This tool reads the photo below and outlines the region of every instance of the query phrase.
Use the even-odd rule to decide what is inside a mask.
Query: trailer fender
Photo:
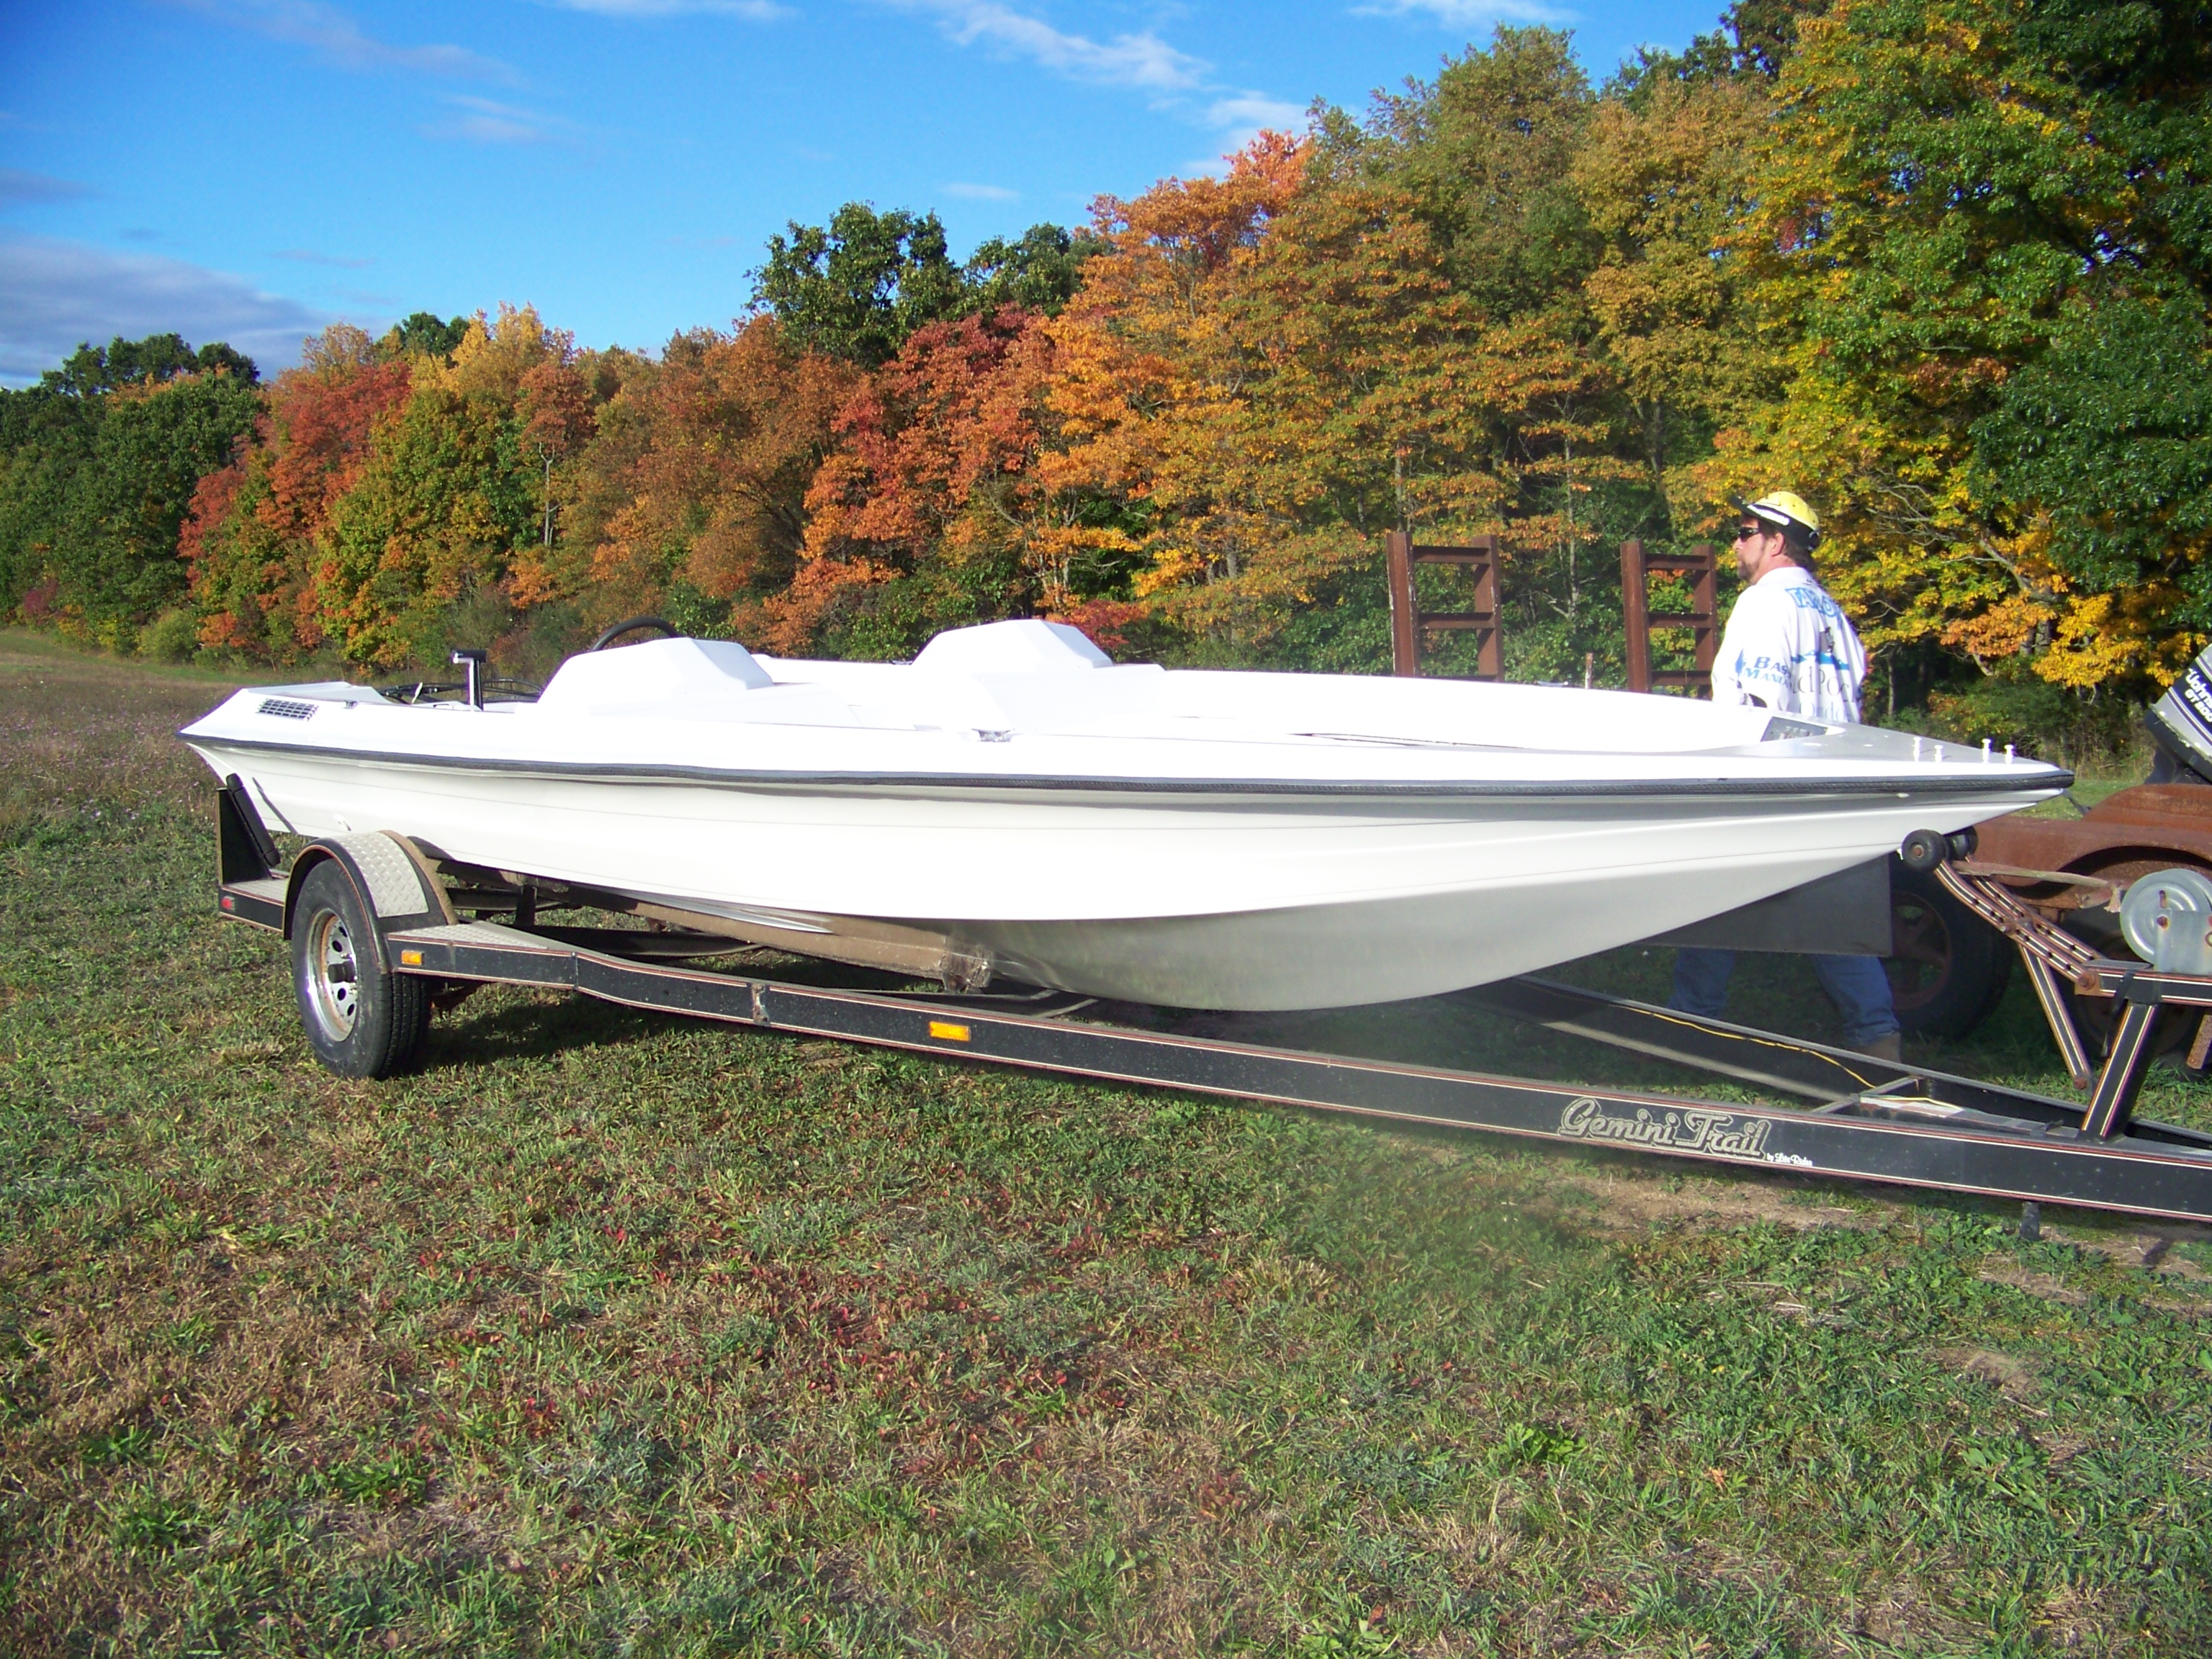
[[[283,936],[290,939],[299,895],[306,877],[319,863],[337,862],[344,871],[365,910],[375,918],[378,964],[388,971],[392,965],[385,960],[384,934],[391,930],[450,925],[459,921],[442,883],[437,879],[426,857],[410,839],[393,832],[368,832],[321,837],[309,843],[292,863],[287,884]]]

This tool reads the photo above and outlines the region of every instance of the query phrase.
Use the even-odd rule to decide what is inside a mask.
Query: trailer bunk
[[[2019,942],[2077,1083],[2094,1084],[2087,1106],[1527,977],[1457,994],[1472,1012],[1532,1024],[1793,1097],[1805,1104],[1752,1104],[1643,1090],[1586,1086],[1292,1048],[1131,1024],[1144,1014],[1066,994],[855,989],[696,964],[745,948],[729,939],[685,932],[544,923],[530,884],[450,887],[434,852],[386,832],[321,837],[285,866],[245,788],[234,778],[216,789],[221,914],[283,933],[291,942],[294,981],[310,1040],[326,1065],[352,1075],[380,1076],[404,1066],[427,1026],[430,1006],[485,982],[555,988],[633,1007],[1043,1072],[1749,1168],[2212,1223],[2212,1133],[2136,1117],[2134,1108],[2162,1010],[2212,1010],[2212,981],[2102,959],[2021,908],[1999,884],[1960,869],[1941,837],[1906,843],[1957,895]],[[2110,1055],[2093,1078],[2060,986],[2125,1005]],[[464,907],[509,915],[504,922],[463,916]]]

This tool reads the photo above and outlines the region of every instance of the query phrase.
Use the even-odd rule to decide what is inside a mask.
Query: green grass
[[[298,1033],[274,939],[214,917],[204,776],[167,734],[216,696],[208,679],[22,648],[0,640],[0,1650],[27,1654],[548,1654],[1257,1652],[1289,1655],[2191,1654],[2212,1650],[2212,1340],[2203,1236],[2055,1212],[2046,1243],[2021,1245],[2005,1207],[1376,1128],[1295,1112],[1030,1078],[492,989],[441,1017],[420,1075],[369,1085],[322,1073]],[[1430,1006],[1290,1023],[1306,1037],[1604,1081],[1674,1075]],[[2063,1088],[2019,989],[1996,1022],[1946,1065]],[[1739,1016],[1821,1036],[1833,1018],[1796,963],[1746,962]],[[1648,993],[1663,983],[1663,951],[1579,963],[1585,980]],[[2201,1090],[2163,1073],[2144,1109],[2208,1121]]]

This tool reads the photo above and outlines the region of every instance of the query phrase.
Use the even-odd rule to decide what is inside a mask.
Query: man
[[[1859,723],[1867,657],[1850,623],[1813,574],[1813,555],[1820,539],[1819,516],[1802,498],[1790,491],[1775,491],[1752,501],[1736,501],[1740,515],[1733,549],[1745,587],[1731,611],[1712,673],[1713,699],[1719,705],[1755,705],[1781,714],[1829,724]],[[1859,956],[1815,955],[1809,957],[1817,977],[1842,1014],[1849,1045],[1880,1058],[1901,1059],[1901,1038],[1887,977],[1879,958]],[[1686,946],[1677,951],[1670,1007],[1716,1018],[1724,1011],[1735,952]]]

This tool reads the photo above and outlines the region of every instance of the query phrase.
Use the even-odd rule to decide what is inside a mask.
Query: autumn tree
[[[807,488],[830,446],[831,420],[860,376],[841,360],[799,349],[773,317],[750,319],[729,335],[702,330],[672,337],[657,363],[627,363],[617,387],[597,411],[594,435],[573,464],[566,487],[568,504],[556,562],[518,593],[527,604],[572,603],[599,623],[638,611],[663,610],[687,627],[762,641],[769,626],[763,605],[783,591],[799,568]]]
[[[779,637],[790,645],[828,630],[857,653],[877,656],[910,653],[935,627],[1043,610],[1065,616],[1119,583],[1114,559],[1127,545],[1091,492],[1054,485],[1038,469],[1054,425],[1048,396],[1054,380],[1055,349],[1039,314],[1009,307],[918,330],[893,360],[860,385],[834,420],[836,443],[808,491],[807,562],[778,611]]]
[[[2203,170],[2212,17],[2198,4],[2097,5],[2073,0],[1846,0],[1825,16],[1804,19],[1777,88],[1780,111],[1759,144],[1745,238],[1776,398],[1726,433],[1713,487],[1778,475],[1809,482],[1830,515],[1832,584],[1870,623],[1870,644],[1943,641],[2000,672],[2077,688],[2149,686],[2172,676],[2212,630],[2212,580],[2207,580],[2203,414],[2189,390],[2204,379],[2207,254]]]
[[[1602,617],[1583,615],[1598,523],[1589,498],[1625,475],[1614,444],[1613,389],[1580,286],[1601,248],[1571,176],[1593,98],[1559,33],[1501,28],[1488,50],[1471,50],[1430,82],[1378,100],[1367,121],[1321,111],[1310,141],[1270,136],[1237,158],[1224,179],[1170,180],[1132,203],[1104,202],[1093,229],[1106,246],[1053,335],[1063,350],[1054,404],[1068,442],[1042,465],[1122,493],[1145,516],[1143,591],[1156,606],[1232,658],[1320,649],[1329,661],[1377,665],[1387,648],[1380,580],[1382,532],[1405,527],[1433,538],[1502,532],[1516,551],[1515,596],[1561,653]],[[1322,645],[1302,618],[1357,610],[1360,644]]]
[[[427,356],[409,358],[410,388],[405,402],[373,428],[369,454],[356,481],[334,503],[315,583],[319,623],[354,660],[379,667],[442,661],[447,646],[505,623],[507,607],[501,590],[516,552],[539,523],[536,457],[526,453],[521,406],[526,380],[533,369],[565,363],[574,353],[571,337],[544,326],[533,309],[502,306],[496,318],[476,317],[447,364]],[[481,599],[481,614],[463,617],[458,609]]]
[[[1104,526],[1146,560],[1135,591],[1170,611],[1187,610],[1197,632],[1220,631],[1233,652],[1237,602],[1206,590],[1248,583],[1252,554],[1280,524],[1267,479],[1251,465],[1268,453],[1253,417],[1248,384],[1259,369],[1232,325],[1231,309],[1275,217],[1287,207],[1304,179],[1306,149],[1292,137],[1267,134],[1237,155],[1223,179],[1169,179],[1132,201],[1101,198],[1091,230],[1104,249],[1088,264],[1082,289],[1047,331],[1055,348],[1054,382],[1047,399],[1059,438],[1040,475],[1051,489],[1122,503],[1126,525]],[[1245,632],[1267,625],[1248,617]]]
[[[1713,433],[1724,417],[1771,394],[1741,304],[1742,258],[1731,246],[1749,205],[1749,153],[1771,112],[1761,86],[1736,76],[1659,76],[1600,101],[1572,164],[1574,187],[1601,246],[1582,288],[1601,354],[1632,426],[1632,449],[1651,492],[1652,513],[1633,530],[1664,537],[1673,527],[1701,528],[1712,505],[1695,467],[1711,456]]]
[[[308,343],[301,365],[271,384],[251,445],[200,480],[179,544],[189,574],[198,644],[260,660],[288,660],[320,647],[324,637],[318,586],[332,507],[355,482],[367,461],[374,428],[404,400],[412,380],[407,362],[391,360],[359,330],[340,323]]]

